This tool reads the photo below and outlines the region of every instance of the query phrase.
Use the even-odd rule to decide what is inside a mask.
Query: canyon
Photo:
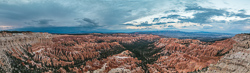
[[[236,72],[245,73],[249,72],[250,68],[250,34],[238,34],[231,38],[226,39],[213,42],[204,42],[199,40],[191,39],[163,38],[157,35],[145,34],[140,34],[132,33],[134,34],[119,33],[107,34],[95,33],[80,35],[66,35],[45,33],[25,32],[12,33],[8,32],[2,32],[0,35],[0,72],[6,73],[14,73],[18,72],[25,73],[71,73],[71,72],[78,73],[165,73],[163,72],[172,73],[202,72],[209,73],[220,72]]]

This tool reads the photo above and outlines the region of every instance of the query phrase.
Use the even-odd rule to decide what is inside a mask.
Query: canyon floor
[[[145,34],[135,34],[137,33],[129,34],[122,33],[108,34],[95,33],[80,35],[64,35],[45,33],[21,32],[14,33],[6,32],[2,32],[0,35],[0,73],[46,73],[115,73],[186,73],[190,72],[197,73],[226,73],[230,72],[243,73],[249,73],[250,67],[250,34],[238,34],[231,38],[226,39],[213,42],[203,42],[199,40],[189,39],[165,38],[161,37],[157,35]]]

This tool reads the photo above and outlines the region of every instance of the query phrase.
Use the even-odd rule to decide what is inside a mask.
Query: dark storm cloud
[[[52,25],[50,23],[55,20],[49,19],[41,19],[39,20],[32,20],[28,22],[24,22],[25,24],[35,27],[47,27]]]
[[[182,19],[178,19],[182,21],[180,22],[188,22],[199,23],[203,24],[204,23],[212,23],[208,20],[212,17],[215,16],[223,16],[223,14],[227,12],[226,10],[216,9],[208,8],[204,8],[200,6],[196,5],[187,5],[185,10],[188,11],[192,10],[199,11],[205,11],[203,12],[194,14],[194,16],[193,14],[194,18]]]
[[[173,9],[169,9],[173,7],[168,7],[169,5],[174,6],[183,6],[183,4],[178,4],[181,2],[199,2],[196,0],[185,0],[177,1],[157,0],[69,0],[15,0],[0,0],[0,25],[9,25],[18,27],[19,26],[27,27],[34,26],[38,27],[43,25],[39,24],[54,26],[52,27],[62,27],[60,26],[74,27],[79,25],[83,27],[96,27],[104,29],[118,29],[122,28],[125,29],[122,24],[129,21],[144,17],[150,15],[156,14],[162,12],[164,13],[164,10],[176,11]],[[53,21],[38,21],[41,19],[53,19]],[[73,20],[76,18],[83,18],[81,17],[86,17],[86,19]],[[157,23],[157,25],[164,24],[162,23]]]
[[[44,3],[38,3],[22,4],[15,4],[17,5],[9,4],[0,4],[0,13],[1,18],[3,18],[11,20],[19,20],[34,19],[42,17],[62,17],[70,15],[73,11],[72,9],[68,8],[65,7],[59,4],[51,2],[48,2]]]
[[[159,20],[159,18],[154,18],[153,22],[158,22]]]
[[[75,19],[76,21],[77,22],[81,25],[79,26],[92,28],[99,27],[101,26],[97,24],[99,24],[99,23],[91,19],[87,18],[82,18],[84,19],[79,18]]]
[[[165,13],[173,12],[177,12],[177,10],[168,10],[170,11],[165,11]]]
[[[16,27],[30,27],[26,29],[30,29],[33,27],[41,27],[43,28],[54,27],[49,29],[55,28],[57,30],[61,29],[66,31],[68,29],[70,30],[77,27],[79,30],[85,27],[89,30],[104,29],[116,29],[121,30],[119,29],[127,30],[126,26],[144,26],[161,25],[169,23],[180,23],[178,22],[160,22],[161,19],[178,19],[182,22],[191,22],[196,23],[205,24],[214,23],[208,20],[214,16],[224,16],[231,17],[235,16],[243,18],[247,18],[250,17],[247,13],[248,9],[240,8],[239,13],[235,13],[226,11],[226,8],[217,9],[213,7],[211,8],[207,8],[200,6],[204,3],[208,3],[208,0],[0,0],[0,26],[6,25]],[[123,23],[131,21],[160,13],[166,14],[170,13],[170,16],[160,17],[155,17],[153,25],[147,22],[143,23],[140,25],[135,25],[129,24],[123,25]],[[186,18],[180,14],[175,14],[184,10],[185,9],[184,13],[191,11],[202,11],[204,12],[195,13],[193,18]],[[238,22],[230,22],[233,24],[240,23],[245,24],[249,23],[248,20],[243,20]],[[223,23],[227,22],[225,20],[217,21],[215,22]],[[80,19],[74,19],[78,17]],[[173,27],[172,25],[167,27]]]
[[[163,18],[169,18],[174,19],[180,17],[180,15],[179,15],[173,14],[175,15],[169,15],[166,17],[160,17]]]
[[[191,22],[193,23],[197,23],[201,25],[200,28],[200,29],[207,30],[217,29],[219,25],[220,26],[222,26],[218,24],[218,25],[215,23],[224,23],[224,24],[228,23],[230,27],[231,26],[236,25],[236,24],[240,26],[241,27],[243,25],[249,24],[250,22],[247,18],[247,20],[237,20],[238,18],[236,17],[242,18],[246,18],[250,17],[250,15],[244,14],[247,12],[243,9],[238,11],[241,13],[238,13],[230,12],[225,9],[207,8],[202,7],[197,4],[193,4],[195,5],[186,5],[185,12],[196,12],[198,13],[194,13],[193,16],[193,18],[183,16],[180,14],[175,14],[179,12],[177,11],[167,11],[164,13],[169,12],[168,14],[170,15],[161,17],[153,18],[152,22],[154,23],[148,23],[148,21],[146,21],[137,25],[139,23],[136,23],[136,25],[128,24],[126,25],[131,26],[138,26],[136,27],[144,26],[149,29],[152,28],[148,26],[158,25],[162,25],[170,23],[187,23]],[[218,16],[227,17],[225,18],[229,17],[236,18],[235,20],[231,20],[230,22],[226,20],[218,20],[210,19],[215,16]],[[163,20],[168,19],[177,19],[181,21],[175,22],[160,22],[163,18]],[[176,28],[175,27],[174,25],[168,25],[170,26],[165,25],[164,27],[172,28]],[[187,28],[190,26],[182,26],[182,28]],[[203,24],[207,24],[208,25],[203,25]],[[197,25],[192,25],[195,26]],[[196,11],[200,11],[198,12]],[[175,24],[177,25],[179,24]],[[176,29],[178,29],[177,27]],[[171,14],[172,13],[174,14]]]
[[[246,10],[242,9],[237,11],[240,11],[238,12],[246,13]]]
[[[175,22],[166,22],[169,23],[177,23]]]
[[[177,18],[181,15],[170,15],[166,18]]]
[[[6,25],[15,27],[16,28],[35,27],[46,27],[55,26],[59,26],[63,24],[67,24],[65,20],[67,20],[64,18],[70,18],[76,16],[74,15],[75,11],[75,8],[67,7],[58,3],[52,2],[48,2],[44,0],[43,2],[21,3],[23,2],[11,3],[0,3],[0,26],[2,25]],[[53,24],[50,23],[54,21],[56,21],[59,23]],[[71,21],[66,21],[69,22]]]
[[[38,23],[40,25],[48,25],[50,21],[54,21],[51,19],[44,19],[40,20],[37,20],[39,21],[34,20],[32,21]]]
[[[237,13],[239,14],[235,14],[234,16],[238,16],[242,18],[245,18],[250,17],[250,15],[247,15],[243,13]]]
[[[168,9],[168,4],[172,4],[177,6],[183,4],[178,4],[181,3],[177,1],[173,1],[159,0],[158,1],[152,0],[138,0],[134,1],[130,0],[126,1],[122,0],[69,0],[34,0],[0,0],[0,21],[4,24],[8,24],[14,26],[29,26],[31,25],[22,24],[20,23],[27,22],[28,22],[32,20],[37,20],[46,18],[54,20],[58,22],[51,25],[54,26],[61,26],[59,25],[68,26],[76,26],[80,22],[75,22],[74,18],[88,17],[89,19],[94,20],[99,23],[89,23],[91,27],[92,26],[99,25],[104,27],[102,28],[110,28],[110,26],[120,25],[120,24],[139,18],[149,15],[152,15],[161,12],[165,12],[161,10]],[[197,1],[195,0],[188,0],[190,1],[183,0],[182,2]],[[163,9],[158,9],[158,8],[162,8]],[[88,20],[85,21],[88,22]],[[174,11],[176,10],[171,10]]]
[[[151,26],[155,24],[148,24],[147,20],[146,22],[139,24],[141,25],[135,25],[138,26]]]
[[[202,24],[213,23],[210,20],[211,17],[216,16],[223,16],[223,14],[228,13],[230,13],[225,10],[220,9],[204,8],[203,7],[196,5],[198,4],[193,4],[195,5],[187,5],[185,11],[202,11],[204,12],[196,13],[192,16],[194,16],[194,18],[180,18],[181,16],[177,14],[168,15],[167,17],[155,18],[154,18],[153,22],[157,22],[161,19],[167,18],[168,19],[177,19],[181,20],[179,21],[180,23],[189,22],[198,23]],[[136,26],[150,26],[154,25],[167,24],[165,23],[159,23],[161,22],[154,24],[148,24],[147,22],[143,22],[145,23],[142,23],[139,25]],[[170,23],[177,23],[175,22],[167,22]],[[226,22],[224,21],[217,21],[220,22]],[[173,12],[173,10],[171,11],[167,11],[169,12]],[[233,16],[237,16],[236,14]],[[247,15],[242,15],[245,16]]]
[[[98,25],[98,23],[93,20],[92,20],[88,18],[86,18],[82,19],[86,22],[88,22],[90,24],[94,25]]]
[[[193,14],[194,18],[182,19],[181,18],[178,20],[181,20],[181,22],[190,22],[203,24],[204,23],[214,23],[210,21],[210,18],[214,16],[224,16],[224,14],[228,17],[238,16],[239,17],[243,18],[250,17],[250,15],[246,15],[245,12],[245,10],[238,10],[242,12],[243,13],[237,13],[229,12],[225,10],[221,9],[205,8],[202,7],[197,5],[197,4],[193,5],[187,5],[185,10],[188,11],[194,10],[195,11],[205,11],[203,12],[194,14],[194,16]],[[216,21],[220,23],[225,23],[225,21],[223,20],[219,21]]]

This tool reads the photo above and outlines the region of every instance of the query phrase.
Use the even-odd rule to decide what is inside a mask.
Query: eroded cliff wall
[[[237,41],[236,45],[235,43],[233,49],[227,54],[223,57],[221,58],[217,64],[212,64],[214,65],[209,66],[208,71],[205,73],[216,73],[214,72],[219,73],[249,73],[250,71],[250,35],[246,34],[239,34],[232,38],[233,40]]]
[[[214,43],[212,43],[202,42],[198,40],[186,39],[166,38],[162,38],[157,42],[156,41],[155,46],[159,48],[162,48],[161,52],[158,53],[154,55],[157,56],[159,56],[158,60],[153,63],[155,64],[148,64],[149,70],[150,73],[157,73],[162,72],[160,73],[167,72],[171,73],[173,72],[184,73],[191,72],[199,70],[203,70],[202,69],[207,67],[211,64],[216,64],[219,59],[230,50],[232,49],[234,43],[237,43],[232,39],[228,39],[221,41],[217,41]]]
[[[37,43],[44,43],[50,41],[51,41],[51,34],[45,33],[8,33],[2,32],[4,33],[0,33],[0,63],[1,64],[0,67],[4,70],[2,71],[11,72],[13,70],[12,63],[13,62],[11,58],[10,60],[10,56],[8,56],[8,53],[15,53],[18,58],[20,55],[27,56],[27,54],[24,54],[26,50],[24,50],[25,46],[31,45]]]

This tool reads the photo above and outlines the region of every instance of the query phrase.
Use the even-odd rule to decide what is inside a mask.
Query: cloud
[[[225,16],[214,16],[210,18],[210,19],[214,21],[223,23],[227,22],[231,22],[236,21],[236,22],[247,19],[248,18],[243,18],[236,16],[229,16],[231,17]]]
[[[40,19],[53,19],[53,20],[58,22],[59,23],[51,24],[51,26],[59,26],[64,25],[68,23],[72,23],[73,21],[74,20],[70,21],[66,18],[70,18],[75,16],[74,13],[76,13],[75,10],[75,8],[71,7],[66,7],[66,6],[59,3],[46,1],[30,1],[26,2],[21,0],[13,0],[9,1],[6,1],[6,3],[2,2],[0,2],[0,22],[3,22],[0,25],[7,25],[15,27],[26,27],[35,26],[40,23],[34,24],[27,24],[28,21],[28,23],[30,22],[35,23],[36,21],[38,22],[40,21],[42,25],[43,23],[46,24],[46,22],[50,22],[45,20],[44,21]]]
[[[146,16],[156,14],[160,12],[164,12],[168,10],[173,10],[173,8],[178,9],[177,6],[182,7],[184,2],[185,3],[198,2],[200,1],[192,0],[187,0],[175,1],[157,0],[159,1],[151,0],[138,0],[134,1],[130,0],[126,1],[120,0],[80,0],[82,1],[76,0],[70,0],[72,1],[64,0],[11,0],[0,0],[0,20],[2,23],[1,25],[21,26],[26,27],[33,26],[31,25],[24,24],[24,22],[28,22],[32,20],[47,19],[54,19],[54,23],[50,25],[53,26],[78,26],[80,22],[75,22],[74,18],[80,18],[84,17],[89,19],[94,20],[99,23],[98,25],[102,26],[107,29],[113,28],[117,28],[117,25],[119,25],[125,22],[140,18]]]
[[[241,10],[237,10],[242,13],[246,13],[246,10],[242,9]]]
[[[53,21],[55,20],[49,19],[41,19],[39,20],[32,20],[29,22],[25,22],[25,24],[36,27],[48,27],[52,25],[53,24],[49,24]]]
[[[43,25],[48,25],[50,21],[54,21],[50,19],[44,19],[37,21],[32,21],[34,22],[38,22],[38,24]]]
[[[99,24],[94,21],[90,19],[86,18],[82,19],[86,22],[90,23],[91,24],[96,25]]]
[[[6,30],[14,28],[11,26],[0,26],[0,30]]]
[[[222,15],[228,11],[224,10],[219,9],[221,10],[218,9],[204,8],[200,6],[197,6],[197,4],[195,5],[189,5],[185,7],[188,7],[184,10],[189,11],[193,10],[198,11],[202,11],[204,12],[194,14],[194,16],[193,14],[194,18],[184,19],[180,19],[182,23],[183,22],[190,22],[203,24],[206,23],[211,23],[211,21],[209,21],[210,18],[214,16],[224,16]]]
[[[214,27],[211,25],[205,25],[204,24],[203,29],[212,29]]]
[[[232,22],[232,24],[245,25],[249,25],[250,23],[250,19],[243,19],[245,20],[240,20]]]
[[[78,18],[74,20],[76,20],[76,23],[77,21],[80,25],[79,26],[91,28],[98,27],[100,26],[98,25],[99,23],[91,19],[87,18],[83,18],[83,19]]]
[[[128,26],[125,28],[130,29],[154,29],[158,30],[171,29],[191,29],[189,28],[196,29],[203,28],[205,26],[212,26],[208,24],[201,25],[196,23],[186,22],[184,23],[170,23],[158,25],[137,25],[133,26],[135,25],[131,26]],[[192,28],[195,27],[197,28]]]
[[[160,17],[163,18],[171,18],[171,19],[180,17],[180,15],[174,14],[175,15],[170,15],[166,17]]]
[[[83,28],[90,28],[89,30],[105,29],[110,30],[131,30],[127,28],[131,28],[136,29],[136,27],[140,27],[137,29],[164,29],[162,30],[171,29],[187,29],[191,30],[195,29],[202,31],[206,30],[209,31],[219,30],[219,28],[223,27],[223,30],[228,31],[237,29],[235,26],[243,27],[249,24],[250,15],[249,6],[249,1],[243,0],[236,1],[234,0],[221,1],[213,0],[69,0],[6,0],[0,0],[0,26],[21,27],[35,27],[39,28],[52,27],[57,29],[61,29],[63,27],[73,27],[71,28],[79,27],[79,30]],[[211,26],[205,26],[207,25],[213,25]],[[239,2],[241,4],[236,4]]]
[[[246,14],[246,10],[243,9],[237,10],[239,12],[232,12],[228,11],[228,9],[207,8],[200,6],[200,4],[187,4],[186,6],[185,4],[185,9],[181,10],[174,10],[166,11],[162,14],[157,14],[138,19],[124,23],[125,24],[129,24],[127,29],[156,29],[160,30],[165,29],[169,29],[169,27],[179,30],[185,29],[192,30],[196,30],[205,31],[203,30],[210,31],[216,31],[220,30],[222,32],[234,30],[238,29],[240,31],[246,31],[238,28],[248,25],[250,23],[249,18],[250,20],[250,15]],[[164,23],[160,25],[156,25],[160,23]],[[140,27],[138,28],[135,27]]]
[[[239,16],[237,17],[245,18],[250,17],[250,15],[247,15],[243,13],[239,13],[237,14],[233,15],[235,16]]]

